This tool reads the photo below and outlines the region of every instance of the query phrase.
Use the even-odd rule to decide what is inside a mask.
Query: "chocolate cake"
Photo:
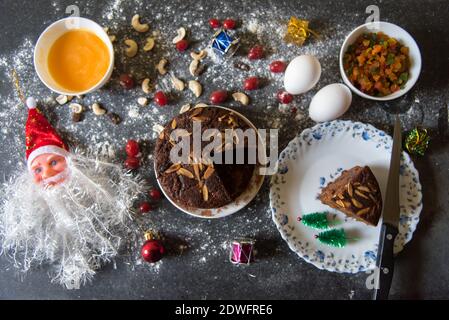
[[[329,183],[321,192],[319,198],[321,202],[369,225],[376,226],[382,213],[382,199],[380,189],[377,181],[369,166],[360,167],[356,166],[350,169],[342,171],[341,175],[334,181]]]
[[[194,121],[201,122],[201,134],[208,129],[217,129],[223,133],[227,129],[240,129],[244,131],[251,127],[232,111],[213,107],[202,107],[193,109],[174,118],[165,126],[156,143],[154,159],[157,177],[165,193],[176,203],[185,208],[199,208],[203,209],[218,208],[230,203],[246,190],[255,170],[255,164],[249,164],[246,157],[243,164],[224,164],[224,151],[231,151],[235,161],[236,150],[243,147],[246,156],[249,149],[255,146],[249,146],[246,139],[240,144],[235,137],[232,144],[223,139],[219,146],[212,149],[212,154],[223,159],[223,164],[217,163],[220,161],[197,161],[191,150],[188,162],[173,163],[170,158],[170,152],[175,145],[171,133],[176,129],[184,129],[186,133],[181,135],[191,146],[194,134]],[[201,144],[202,150],[211,142],[202,140]],[[182,146],[182,142],[178,140],[177,147]]]

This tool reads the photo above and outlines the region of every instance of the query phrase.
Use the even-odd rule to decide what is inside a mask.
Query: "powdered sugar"
[[[113,0],[105,3],[99,14],[89,6],[81,8],[82,15],[92,18],[105,27],[109,27],[109,34],[115,35],[116,68],[111,80],[103,89],[73,101],[88,107],[98,101],[110,112],[114,112],[122,116],[122,123],[116,126],[105,116],[96,116],[90,111],[85,112],[83,122],[72,123],[68,105],[59,106],[54,100],[57,95],[52,93],[41,84],[34,72],[33,61],[33,50],[35,39],[25,38],[17,49],[0,57],[1,85],[11,87],[0,102],[0,122],[5,125],[1,128],[0,141],[11,165],[5,167],[4,175],[9,176],[14,163],[24,160],[24,126],[26,111],[12,85],[11,72],[13,68],[17,71],[25,95],[34,95],[39,101],[40,107],[67,140],[73,144],[91,147],[119,162],[124,160],[124,144],[130,137],[145,142],[145,161],[139,172],[147,176],[155,185],[151,153],[157,133],[153,131],[153,125],[164,125],[186,103],[195,104],[208,101],[208,95],[215,90],[241,91],[244,79],[250,76],[258,76],[264,80],[264,86],[260,89],[250,93],[251,105],[244,108],[232,100],[225,104],[248,116],[260,128],[280,128],[280,149],[301,130],[313,124],[305,115],[311,98],[321,87],[334,82],[341,82],[338,65],[339,48],[345,36],[354,26],[343,25],[334,20],[324,25],[311,23],[310,27],[320,34],[320,38],[310,37],[302,48],[284,43],[283,38],[290,12],[274,5],[269,12],[256,10],[240,16],[239,27],[234,34],[241,39],[241,46],[232,59],[217,59],[211,51],[203,63],[207,65],[207,70],[198,78],[204,89],[203,95],[197,99],[188,90],[178,92],[171,88],[169,74],[160,77],[154,67],[162,57],[168,59],[170,72],[185,81],[193,79],[188,70],[191,59],[188,51],[208,48],[214,31],[206,24],[211,14],[222,16],[231,11],[226,3],[220,8],[210,8],[208,3],[192,2],[178,6],[139,1],[130,3],[123,0]],[[190,262],[202,266],[214,260],[226,261],[228,252],[226,244],[235,237],[244,236],[274,235],[276,231],[270,220],[271,213],[268,207],[267,186],[260,191],[256,200],[242,212],[219,222],[198,221],[177,211],[165,200],[146,221],[148,227],[153,226],[174,237],[184,238],[190,246],[183,253]],[[319,59],[322,67],[322,77],[317,87],[303,95],[296,97],[293,104],[301,116],[291,117],[290,107],[280,106],[275,97],[277,91],[283,88],[283,74],[272,74],[267,67],[272,60],[289,61],[299,54],[313,54]],[[138,83],[148,77],[158,90],[168,91],[171,103],[162,109],[151,102],[144,107],[137,105],[137,97],[145,96],[151,101],[153,94],[144,95],[139,86],[127,92],[118,83],[118,76],[124,72],[132,74]],[[355,97],[352,108],[344,117],[373,123],[384,130],[390,123],[390,115],[379,106]],[[427,99],[417,90],[410,108],[404,116],[406,129],[417,123],[435,126],[436,118],[434,114],[423,115],[419,102]],[[183,54],[177,51],[171,41],[181,25],[188,30],[187,38],[191,43],[189,50]],[[247,49],[255,44],[263,44],[267,53],[264,60],[249,61],[246,56]],[[142,21],[150,24],[150,31],[146,34],[137,34],[130,26],[131,17],[135,14],[140,14]],[[139,43],[140,49],[136,58],[127,58],[123,53],[124,45],[122,41],[130,37]],[[155,48],[147,53],[142,50],[146,37],[152,35],[155,39]],[[234,68],[234,61],[241,61],[251,66],[251,70],[247,72]],[[309,9],[302,18],[314,19],[319,17],[317,9]],[[54,19],[62,18],[65,10],[57,1],[53,5],[59,16]],[[157,264],[152,270],[159,270],[161,264]]]

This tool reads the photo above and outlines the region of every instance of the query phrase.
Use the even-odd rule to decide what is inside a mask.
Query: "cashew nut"
[[[249,98],[245,93],[239,92],[235,92],[237,93],[233,93],[232,96],[234,100],[240,102],[242,105],[247,106],[249,103]]]
[[[69,106],[73,113],[79,114],[83,112],[83,106],[82,106],[79,104],[75,103],[71,103]]]
[[[55,100],[61,105],[63,105],[67,103],[68,101],[68,97],[65,95],[59,95]]]
[[[159,62],[156,66],[156,68],[159,73],[159,74],[164,75],[167,73],[167,69],[166,71],[165,67],[168,62],[165,58],[164,58],[159,61]]]
[[[111,42],[115,42],[116,40],[116,36],[114,35],[109,35],[109,38]]]
[[[95,115],[103,115],[107,112],[106,111],[105,109],[101,107],[99,103],[93,103],[92,105],[92,109]]]
[[[196,76],[196,71],[198,68],[199,64],[199,60],[192,60],[192,61],[189,66],[189,71],[192,76]]]
[[[151,51],[153,49],[155,42],[153,38],[149,37],[145,40],[147,41],[143,49],[145,50],[143,51]]]
[[[196,97],[199,97],[202,93],[202,86],[198,81],[194,80],[190,80],[188,83],[188,88],[193,92]]]
[[[150,80],[151,79],[147,78],[143,80],[142,84],[142,88],[143,92],[148,94],[149,92],[150,94],[151,89],[150,84]]]
[[[181,40],[186,36],[186,31],[184,27],[180,27],[177,31],[177,35],[174,39],[173,37],[172,43],[175,44]]]
[[[207,56],[207,52],[206,50],[202,50],[197,53],[198,52],[191,52],[190,57],[191,55],[192,59],[201,61],[203,59]]]
[[[171,75],[171,80],[173,85],[175,89],[179,91],[183,91],[185,87],[185,86],[184,82],[176,77],[177,76]]]
[[[125,50],[126,55],[131,58],[135,56],[137,53],[138,48],[137,44],[134,40],[128,39],[123,42],[128,46]]]
[[[207,107],[208,105],[204,103],[200,103],[194,106],[194,108],[196,108]]]
[[[139,20],[140,19],[139,15],[135,14],[132,18],[131,24],[134,29],[138,32],[142,32],[141,33],[145,32],[149,30],[149,25],[147,24],[141,24]]]
[[[163,126],[159,124],[157,124],[153,125],[153,129],[152,127],[153,131],[154,131],[159,134],[164,130],[164,127]]]
[[[148,103],[148,99],[145,97],[139,97],[137,100],[138,104],[142,106],[146,106]]]
[[[184,113],[190,110],[191,106],[190,104],[186,104],[182,106],[180,110],[180,114]]]

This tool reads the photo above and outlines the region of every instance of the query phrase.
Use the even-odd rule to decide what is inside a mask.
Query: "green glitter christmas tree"
[[[328,245],[341,248],[345,246],[347,242],[346,234],[345,233],[344,229],[333,229],[328,231],[324,231],[315,236],[320,242]]]
[[[328,229],[329,227],[329,222],[327,218],[327,213],[325,212],[314,212],[316,213],[312,213],[301,216],[303,217],[298,217],[298,221],[302,222],[304,225],[315,229]]]

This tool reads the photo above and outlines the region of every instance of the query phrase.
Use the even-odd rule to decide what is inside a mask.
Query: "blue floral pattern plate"
[[[338,176],[342,170],[358,165],[370,167],[379,183],[384,199],[387,182],[392,143],[392,137],[370,125],[357,122],[336,120],[336,121],[321,123],[304,131],[291,141],[279,156],[277,173],[272,177],[270,187],[270,203],[273,219],[281,235],[292,250],[305,260],[321,269],[337,272],[355,273],[373,269],[375,265],[381,221],[376,228],[363,223],[347,217],[342,213],[321,203],[317,197],[321,189]],[[400,181],[400,214],[399,233],[395,241],[394,249],[395,253],[400,252],[405,244],[410,240],[419,221],[419,216],[422,209],[422,197],[419,175],[407,153],[403,152],[401,158]],[[319,242],[315,237],[320,231],[305,226],[297,220],[298,216],[319,211],[326,211],[333,227],[346,229],[348,244],[342,248],[331,247]]]

